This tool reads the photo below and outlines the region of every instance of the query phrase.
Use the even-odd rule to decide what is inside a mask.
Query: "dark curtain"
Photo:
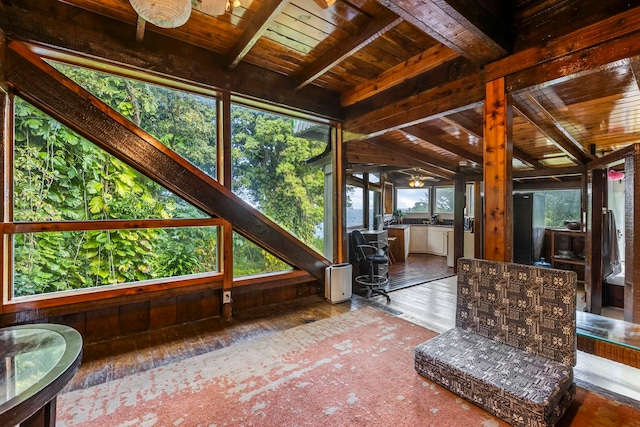
[[[615,216],[612,210],[607,210],[603,225],[603,251],[602,255],[603,269],[603,277],[605,278],[611,275],[615,276],[621,272],[621,267],[620,258],[617,235],[618,231],[616,227]]]

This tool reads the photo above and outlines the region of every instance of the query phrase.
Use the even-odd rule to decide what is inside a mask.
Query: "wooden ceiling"
[[[592,162],[637,142],[640,137],[640,93],[638,80],[640,45],[640,10],[639,1],[551,0],[334,0],[240,0],[241,5],[218,17],[202,13],[202,0],[192,0],[193,10],[185,26],[163,30],[139,18],[127,0],[1,0],[0,26],[8,39],[24,41],[40,54],[88,65],[98,57],[111,64],[149,73],[156,78],[171,76],[193,87],[241,95],[330,120],[343,122],[350,170],[389,172],[390,176],[409,177],[396,171],[417,171],[440,180],[451,180],[457,171],[473,176],[482,173],[485,81],[504,76],[513,102],[513,135],[514,175],[517,179],[540,178],[553,181],[574,179]]]

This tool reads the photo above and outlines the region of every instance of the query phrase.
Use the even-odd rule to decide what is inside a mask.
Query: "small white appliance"
[[[338,303],[346,301],[350,299],[352,295],[352,265],[348,263],[341,264],[336,264],[325,268],[325,298],[332,303]]]

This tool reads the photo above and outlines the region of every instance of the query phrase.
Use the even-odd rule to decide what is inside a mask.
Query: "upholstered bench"
[[[456,313],[456,327],[415,347],[415,367],[417,372],[515,426],[553,426],[565,413],[575,394],[573,372],[576,356],[575,272],[514,264],[462,258],[458,262],[458,283]]]

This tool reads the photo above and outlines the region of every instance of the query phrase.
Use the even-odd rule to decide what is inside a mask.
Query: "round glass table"
[[[63,325],[49,324],[32,324],[8,327],[0,329],[0,354],[3,365],[0,369],[0,426],[55,426],[56,400],[57,395],[78,370],[82,356],[82,337],[75,329]]]

